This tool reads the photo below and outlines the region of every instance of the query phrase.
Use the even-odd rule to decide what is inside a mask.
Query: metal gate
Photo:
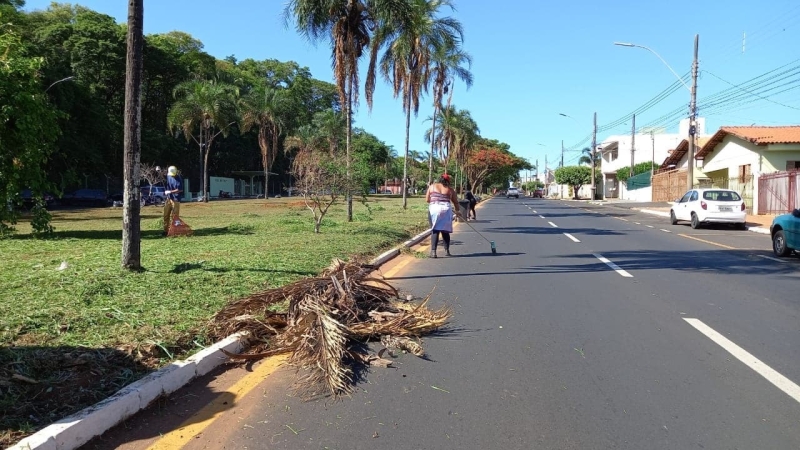
[[[792,211],[800,206],[797,199],[800,199],[800,170],[795,170],[791,171],[784,171],[761,175],[759,178],[759,203],[758,214],[781,214]]]

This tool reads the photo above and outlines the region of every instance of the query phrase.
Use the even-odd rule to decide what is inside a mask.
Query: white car
[[[725,189],[693,189],[673,204],[670,213],[670,221],[673,226],[679,221],[689,221],[692,228],[698,228],[701,224],[714,223],[732,224],[741,229],[746,229],[746,206],[744,201],[736,191]]]
[[[506,192],[506,198],[515,197],[515,198],[519,198],[519,192],[518,188],[514,187],[510,187]]]

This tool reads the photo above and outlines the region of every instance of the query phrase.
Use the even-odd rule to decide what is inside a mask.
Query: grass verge
[[[298,198],[182,204],[181,217],[196,230],[193,237],[161,239],[161,209],[147,206],[142,212],[142,264],[145,270],[136,274],[120,269],[122,211],[118,208],[53,211],[54,237],[42,240],[31,239],[29,225],[22,223],[16,237],[0,241],[0,318],[0,446],[11,444],[21,436],[94,403],[155,368],[210,344],[204,329],[208,319],[228,301],[315,274],[328,265],[331,259],[373,256],[427,228],[425,201],[419,198],[409,199],[409,208],[404,210],[400,199],[371,197],[366,204],[354,203],[354,222],[347,223],[345,204],[333,205],[318,234],[313,233],[313,217]]]

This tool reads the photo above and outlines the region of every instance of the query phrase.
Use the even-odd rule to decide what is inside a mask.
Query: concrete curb
[[[63,419],[47,427],[11,446],[6,450],[73,450],[147,407],[158,398],[176,391],[196,378],[206,374],[229,359],[219,350],[223,349],[231,353],[240,353],[245,347],[246,333],[236,333],[206,348],[183,361],[176,361],[123,388],[112,396],[73,415]],[[431,230],[426,230],[394,248],[383,253],[371,261],[372,265],[379,266],[399,255],[402,248],[414,246],[430,235]]]
[[[636,210],[645,213],[662,217],[670,217],[670,214],[665,212],[646,209],[634,209]],[[761,234],[770,235],[771,233],[769,228],[759,227],[747,227],[747,231]]]

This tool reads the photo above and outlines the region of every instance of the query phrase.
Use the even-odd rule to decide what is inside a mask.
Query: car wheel
[[[775,254],[780,257],[786,257],[793,251],[787,247],[786,242],[785,235],[783,230],[778,230],[780,231],[775,232],[772,239],[773,243],[773,250]]]
[[[694,213],[692,213],[691,218],[691,228],[695,229],[699,228],[700,224],[699,220],[696,214]]]
[[[679,222],[678,221],[673,210],[671,210],[670,213],[670,221],[671,225],[675,225]]]
[[[735,226],[736,229],[741,230],[747,230],[747,227],[745,222],[741,222],[743,223],[737,223]]]

